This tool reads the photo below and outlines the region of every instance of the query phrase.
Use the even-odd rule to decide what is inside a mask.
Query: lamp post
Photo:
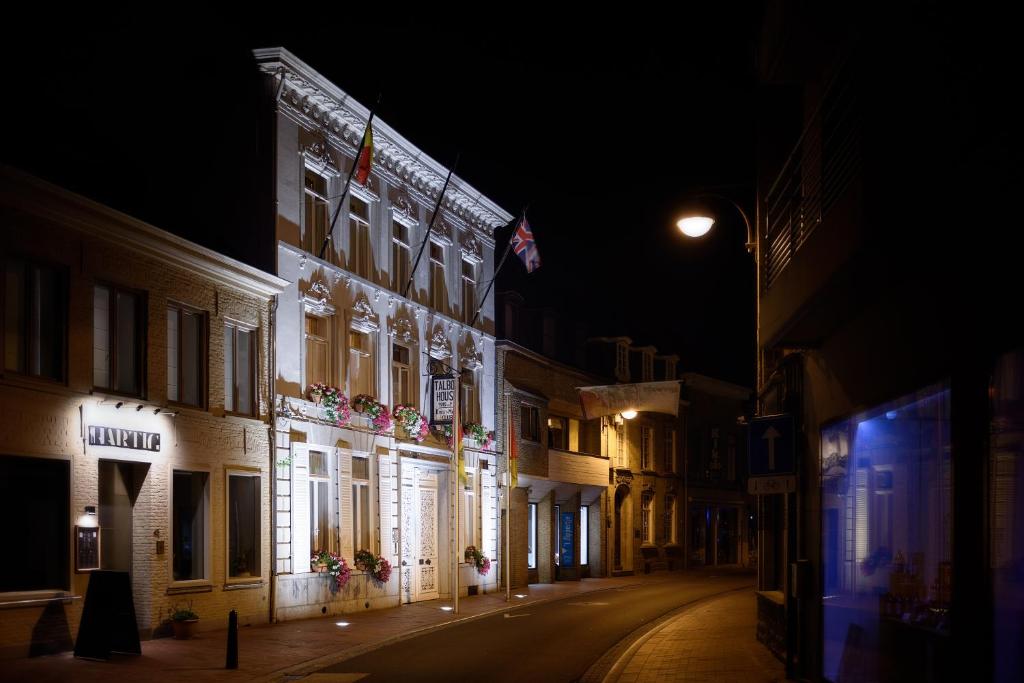
[[[715,224],[714,213],[707,200],[716,200],[727,203],[734,207],[743,219],[746,229],[746,239],[745,246],[748,252],[753,254],[757,244],[752,224],[747,214],[737,202],[729,197],[718,193],[705,191],[696,195],[686,204],[676,225],[687,237],[698,238],[707,234]]]

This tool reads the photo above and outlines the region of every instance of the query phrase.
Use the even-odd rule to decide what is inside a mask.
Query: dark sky
[[[512,213],[527,205],[544,266],[528,278],[520,262],[510,258],[498,280],[498,289],[518,289],[533,306],[554,306],[565,316],[584,321],[591,335],[625,335],[681,356],[681,367],[749,385],[754,381],[754,263],[743,247],[744,227],[736,211],[724,204],[719,225],[704,242],[685,241],[673,225],[682,198],[700,186],[719,186],[753,212],[754,62],[757,14],[752,5],[735,4],[721,8],[572,21],[504,16],[471,25],[447,18],[377,18],[357,31],[358,17],[293,16],[253,28],[228,21],[141,20],[128,15],[107,21],[27,22],[9,38],[16,67],[7,84],[3,159],[153,223],[233,255],[241,253],[218,226],[238,222],[237,197],[209,168],[248,164],[256,133],[247,83],[254,69],[250,49],[282,44],[367,106],[382,92],[379,117],[444,165],[462,154],[456,173]],[[508,234],[498,233],[500,254]]]

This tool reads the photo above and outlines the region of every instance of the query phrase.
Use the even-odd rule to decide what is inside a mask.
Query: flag
[[[518,483],[518,467],[517,446],[514,431],[514,408],[509,400],[508,405],[509,411],[506,426],[506,434],[508,443],[507,452],[510,489],[517,487]]]
[[[460,412],[461,408],[460,394],[461,390],[461,382],[456,378],[456,399],[452,422],[452,434],[453,434],[457,473],[460,484],[465,484],[467,480],[466,476],[465,467],[462,425]]]
[[[541,262],[538,249],[531,230],[524,215],[513,233],[512,242],[512,247],[516,254],[522,261],[528,273],[531,273],[541,266]]]
[[[361,185],[365,186],[369,176],[373,152],[373,138],[372,127],[369,122],[364,132],[362,146],[356,162],[356,181]]]

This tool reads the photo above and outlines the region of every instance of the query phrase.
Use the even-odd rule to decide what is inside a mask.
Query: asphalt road
[[[529,605],[429,633],[391,645],[323,669],[322,673],[369,673],[359,681],[472,681],[476,683],[492,683],[498,681],[576,681],[603,655],[640,627],[681,606],[708,596],[746,586],[753,588],[753,576],[748,574],[667,574],[665,580],[589,593],[538,605]]]

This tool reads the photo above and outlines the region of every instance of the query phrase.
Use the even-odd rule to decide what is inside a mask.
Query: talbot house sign
[[[431,406],[430,425],[436,426],[450,425],[453,421],[455,401],[456,383],[454,375],[448,374],[431,376]]]
[[[104,446],[156,452],[160,452],[160,434],[136,430],[114,428],[102,426],[89,425],[88,430],[88,442],[90,446]]]

